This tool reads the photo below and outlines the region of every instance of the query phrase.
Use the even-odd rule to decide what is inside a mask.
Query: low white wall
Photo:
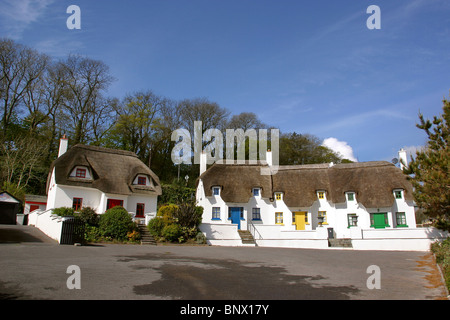
[[[350,233],[354,236],[352,240],[353,249],[358,250],[377,250],[428,251],[432,242],[439,240],[443,240],[450,236],[448,232],[443,231],[430,227],[432,228],[361,229],[355,229]],[[301,231],[283,230],[283,227],[278,225],[254,225],[250,229],[258,246],[269,247],[306,248],[328,249],[328,233],[325,227],[309,231]],[[231,246],[242,246],[242,242],[237,231],[237,225],[227,224],[208,224],[200,224],[200,230],[205,234],[208,244],[214,245]]]
[[[242,246],[242,242],[237,230],[237,225],[227,224],[200,224],[199,228],[201,232],[205,235],[208,244],[212,245],[227,246]]]
[[[63,218],[53,214],[51,209],[44,211],[34,210],[29,216],[28,224],[34,226],[39,229],[45,234],[49,237],[59,242],[60,242],[62,229],[62,224]]]

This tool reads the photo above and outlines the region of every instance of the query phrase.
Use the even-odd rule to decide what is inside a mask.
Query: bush
[[[436,241],[438,242],[434,242],[431,246],[431,251],[435,254],[436,258],[436,262],[441,266],[446,283],[448,289],[450,290],[450,237],[442,242]]]
[[[182,235],[181,227],[177,224],[171,224],[165,226],[162,231],[162,236],[167,240],[172,242],[177,241]]]
[[[101,217],[99,224],[101,234],[105,237],[120,240],[127,240],[127,234],[135,229],[135,225],[130,215],[127,210],[120,206],[117,206],[107,210]]]
[[[183,227],[191,229],[193,228],[197,229],[198,225],[202,222],[203,207],[196,206],[194,202],[190,201],[191,202],[186,202],[181,204],[175,209],[173,213],[173,217],[177,222],[179,224]],[[194,236],[197,234],[195,233],[192,235]]]
[[[162,206],[158,209],[157,216],[158,217],[162,217],[164,221],[165,224],[168,225],[174,222],[174,213],[178,208],[178,206],[174,204],[171,204]]]
[[[54,214],[62,217],[67,216],[74,216],[75,213],[73,208],[69,207],[58,207],[60,208],[56,208],[52,209],[52,213]]]
[[[154,236],[161,237],[162,235],[162,231],[166,224],[165,224],[163,219],[159,217],[155,217],[149,221],[148,226],[149,232]]]
[[[99,216],[92,208],[88,207],[83,207],[76,215],[86,224],[90,226],[94,226],[98,227],[99,225]]]

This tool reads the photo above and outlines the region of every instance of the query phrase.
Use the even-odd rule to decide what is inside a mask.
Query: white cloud
[[[15,0],[5,0],[0,3],[0,14],[1,28],[6,29],[7,36],[16,39],[20,39],[24,30],[32,23],[37,21],[39,17],[43,14],[46,9],[54,0],[23,0],[19,1]]]
[[[337,153],[343,158],[348,159],[352,161],[357,162],[357,160],[353,153],[353,149],[352,148],[348,143],[344,141],[340,141],[334,137],[330,137],[330,138],[325,139],[322,144],[323,146],[327,147]]]

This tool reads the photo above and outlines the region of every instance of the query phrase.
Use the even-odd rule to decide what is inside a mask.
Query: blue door
[[[230,207],[229,210],[230,217],[232,225],[233,224],[237,224],[238,226],[238,230],[242,229],[241,228],[241,218],[243,210],[243,208],[239,207]]]

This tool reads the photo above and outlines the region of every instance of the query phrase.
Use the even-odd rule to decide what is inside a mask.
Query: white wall
[[[52,210],[40,211],[36,210],[29,215],[29,219],[28,224],[34,226],[39,229],[50,238],[60,242],[61,235],[62,229],[62,224],[63,218],[52,214]]]

